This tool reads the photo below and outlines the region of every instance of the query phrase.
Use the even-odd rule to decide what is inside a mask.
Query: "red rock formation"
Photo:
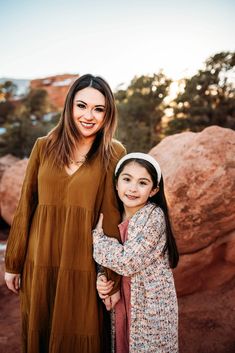
[[[12,155],[9,154],[5,156],[0,158],[0,180],[2,176],[4,171],[8,168],[14,163],[19,160],[18,158]]]
[[[159,161],[163,171],[166,193],[169,205],[173,226],[181,256],[180,264],[175,273],[177,288],[180,295],[188,294],[199,290],[213,288],[227,281],[233,277],[235,272],[235,192],[235,134],[233,130],[212,126],[199,133],[188,132],[171,136],[166,138],[149,152]]]
[[[235,341],[233,333],[235,322],[234,308],[235,286],[235,158],[235,131],[218,127],[212,126],[199,133],[187,132],[167,137],[149,152],[159,161],[164,175],[165,187],[172,223],[181,255],[179,265],[174,272],[179,304],[179,333],[180,353],[230,353],[235,352]]]
[[[13,165],[5,170],[5,171],[0,182],[0,201],[1,215],[4,220],[9,224],[11,224],[13,219],[14,213],[18,203],[20,196],[21,189],[28,161],[29,160],[25,159],[17,162]]]
[[[30,82],[30,88],[33,89],[45,89],[49,95],[49,99],[53,107],[58,111],[62,110],[64,103],[65,98],[69,88],[75,79],[79,77],[79,75],[71,74],[62,74],[64,75],[59,75],[47,77],[40,79],[35,79]]]

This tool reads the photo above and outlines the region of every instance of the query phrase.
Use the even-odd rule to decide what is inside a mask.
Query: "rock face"
[[[12,222],[15,210],[17,206],[19,199],[25,173],[28,161],[29,160],[25,159],[16,162],[10,167],[6,169],[2,176],[0,183],[0,203],[1,217],[10,225]]]
[[[235,134],[233,130],[212,126],[199,133],[188,132],[175,135],[166,138],[149,153],[159,161],[163,172],[165,184],[165,190],[168,202],[173,226],[181,256],[179,265],[175,271],[175,276],[178,294],[183,295],[198,291],[217,287],[231,279],[235,274]]]
[[[14,155],[9,154],[5,156],[0,158],[0,180],[2,176],[3,175],[4,171],[17,161],[19,160],[18,158],[13,156]]]

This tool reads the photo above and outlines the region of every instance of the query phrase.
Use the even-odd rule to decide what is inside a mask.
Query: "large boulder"
[[[18,203],[20,196],[22,186],[28,161],[28,159],[23,159],[15,163],[10,167],[6,169],[2,176],[0,183],[0,206],[1,216],[10,226],[13,219],[14,213]]]
[[[158,160],[163,172],[166,196],[168,201],[172,224],[181,256],[179,265],[174,272],[178,294],[183,295],[202,290],[214,288],[228,281],[235,276],[235,174],[235,131],[211,125],[200,133],[187,132],[167,137],[159,144],[151,150],[150,154]]]
[[[0,180],[5,170],[11,166],[17,161],[20,159],[10,154],[8,154],[0,158]]]

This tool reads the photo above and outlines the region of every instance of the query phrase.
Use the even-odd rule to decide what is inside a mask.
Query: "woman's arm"
[[[117,161],[123,156],[126,152],[123,146],[119,143],[115,141],[116,158],[112,158],[109,164],[108,171],[107,169],[105,180],[102,198],[101,208],[97,211],[104,214],[105,218],[103,226],[105,233],[109,237],[113,237],[120,240],[119,230],[118,229],[118,225],[121,219],[114,187],[113,180],[114,171],[116,166]],[[104,268],[104,272],[107,279],[113,281],[114,283],[113,287],[109,294],[110,296],[119,290],[120,276],[108,268]]]
[[[28,236],[31,220],[36,207],[38,201],[37,186],[37,179],[39,163],[39,159],[38,140],[37,140],[32,150],[27,167],[25,176],[21,192],[21,195],[19,203],[15,213],[9,236],[7,246],[5,257],[5,265],[7,273],[18,274],[22,272],[28,241]]]
[[[107,237],[103,232],[100,226],[100,220],[98,226],[93,232],[93,256],[96,261],[97,262],[111,269],[124,276],[130,276],[135,273],[136,273],[150,265],[155,260],[162,255],[163,249],[166,241],[165,234],[165,221],[163,212],[159,208],[155,208],[152,212],[144,228],[134,239],[128,240],[123,244],[120,244],[116,239]]]

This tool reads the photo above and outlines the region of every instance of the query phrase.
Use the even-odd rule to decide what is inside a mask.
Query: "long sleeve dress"
[[[100,211],[106,215],[105,229],[108,235],[119,238],[118,225],[120,218],[112,182],[113,173],[117,160],[126,153],[123,146],[117,141],[112,142],[117,155],[111,159],[107,172],[103,169],[99,153],[91,162],[83,164],[73,175],[68,175],[65,169],[60,169],[53,164],[51,158],[45,155],[44,148],[46,136],[37,140],[30,156],[19,204],[15,214],[8,241],[5,259],[6,272],[21,273],[21,288],[20,292],[22,319],[23,347],[23,353],[103,353],[102,308],[97,296],[96,285],[96,267],[92,255],[92,229],[96,224]],[[109,270],[108,275],[114,280],[119,276]]]
[[[141,352],[150,353],[178,353],[178,309],[177,300],[173,277],[169,264],[168,253],[163,254],[163,250],[166,240],[166,226],[163,211],[157,206],[149,203],[142,208],[129,220],[128,229],[128,239],[123,245],[116,239],[107,237],[103,231],[95,229],[93,232],[93,254],[94,258],[98,263],[111,269],[124,276],[129,276],[131,281],[130,288],[130,330],[129,353]]]

